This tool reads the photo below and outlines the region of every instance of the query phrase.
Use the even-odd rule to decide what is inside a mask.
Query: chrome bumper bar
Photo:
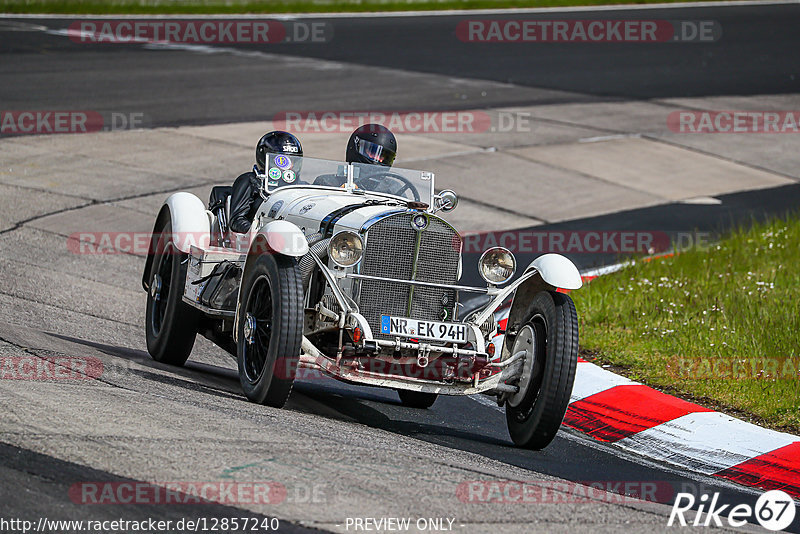
[[[385,282],[400,283],[415,286],[442,288],[450,289],[460,291],[487,294],[493,294],[498,291],[496,288],[480,288],[468,286],[453,285],[420,281],[412,280],[404,280],[352,273],[345,274],[346,278],[369,280]]]

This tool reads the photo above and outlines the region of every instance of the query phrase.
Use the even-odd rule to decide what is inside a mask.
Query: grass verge
[[[241,14],[355,12],[423,10],[486,9],[581,6],[628,4],[668,3],[685,0],[404,0],[268,0],[264,1],[242,0],[113,0],[109,1],[95,0],[1,0],[0,12],[8,13],[57,14],[196,14]]]
[[[637,263],[618,272],[598,278],[572,294],[580,320],[581,345],[585,353],[637,380],[738,415],[752,414],[757,421],[772,427],[796,433],[800,430],[800,240],[800,219],[793,217],[738,230],[707,250],[694,250],[669,258]]]

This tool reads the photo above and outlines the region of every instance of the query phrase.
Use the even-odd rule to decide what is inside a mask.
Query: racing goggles
[[[374,163],[386,166],[392,166],[393,163],[396,156],[395,152],[379,144],[359,138],[354,139],[357,152]]]

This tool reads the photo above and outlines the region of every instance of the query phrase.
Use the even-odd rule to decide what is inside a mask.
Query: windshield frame
[[[402,201],[406,203],[417,201],[415,199],[383,191],[361,188],[355,181],[355,176],[363,169],[374,169],[378,174],[382,172],[397,175],[409,181],[417,190],[420,198],[419,202],[426,203],[430,209],[434,206],[435,196],[435,176],[434,172],[359,163],[353,163],[300,156],[289,156],[293,163],[293,167],[305,168],[304,172],[308,172],[309,163],[312,168],[319,167],[326,169],[336,170],[335,176],[344,171],[342,186],[308,183],[280,183],[284,181],[279,178],[279,184],[271,184],[269,173],[274,167],[270,164],[276,155],[269,154],[267,158],[267,165],[264,173],[260,173],[255,166],[253,170],[257,177],[262,179],[262,191],[267,195],[284,188],[295,188],[310,187],[338,191],[344,191],[355,194],[368,194]],[[324,175],[324,173],[315,176],[315,180]],[[298,176],[298,181],[302,181],[302,176]]]

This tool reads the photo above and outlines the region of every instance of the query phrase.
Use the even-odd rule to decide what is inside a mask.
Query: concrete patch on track
[[[68,209],[87,204],[82,199],[42,190],[35,192],[30,187],[9,185],[0,185],[0,196],[4,201],[5,207],[13,207],[13,212],[5,209],[0,212],[0,233],[10,230],[23,220],[33,219],[56,210]],[[0,174],[4,173],[0,168]]]
[[[614,184],[662,199],[672,201],[701,196],[772,187],[794,183],[787,178],[674,146],[640,138],[622,138],[595,142],[515,149],[514,153],[533,161],[545,163],[559,169],[575,171],[587,176],[592,176],[604,182]]]

